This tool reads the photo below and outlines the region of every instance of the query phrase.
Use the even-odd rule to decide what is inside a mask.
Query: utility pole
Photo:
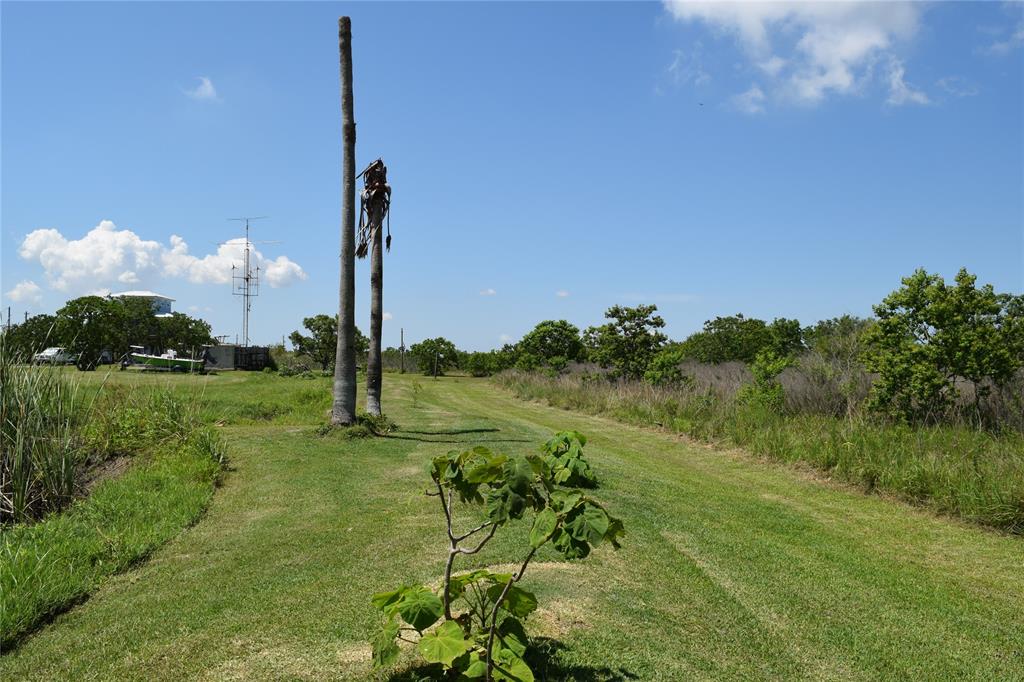
[[[405,365],[404,360],[405,356],[404,333],[404,328],[401,328],[400,333],[401,337],[400,346],[400,373],[403,374],[405,373]]]
[[[354,120],[351,33],[351,21],[348,16],[339,17],[338,27],[340,62],[343,155],[342,191],[342,213],[338,327],[331,424],[337,425],[349,425],[355,422],[356,402],[355,291],[355,159],[356,125]]]

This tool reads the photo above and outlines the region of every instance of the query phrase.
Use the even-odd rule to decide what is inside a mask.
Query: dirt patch
[[[589,627],[587,616],[588,612],[593,612],[587,599],[569,600],[557,599],[537,608],[530,618],[531,635],[542,636],[559,639],[571,631]]]
[[[98,485],[107,480],[119,477],[129,468],[132,458],[127,456],[118,456],[89,466],[79,474],[78,488],[81,492],[82,497],[88,496]]]

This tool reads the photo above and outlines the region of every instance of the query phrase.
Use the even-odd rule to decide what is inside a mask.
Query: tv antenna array
[[[249,321],[251,312],[252,298],[259,296],[260,269],[258,265],[254,270],[251,266],[251,257],[252,243],[249,238],[250,230],[250,221],[268,218],[266,216],[231,218],[230,221],[245,222],[245,238],[243,264],[239,266],[232,264],[233,295],[242,297],[243,301],[242,333],[240,341],[242,346],[249,346]]]

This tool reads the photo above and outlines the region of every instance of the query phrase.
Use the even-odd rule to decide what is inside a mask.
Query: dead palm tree
[[[355,296],[354,259],[355,223],[355,152],[356,130],[353,111],[352,63],[351,42],[351,24],[349,16],[339,17],[339,36],[343,149],[342,208],[338,337],[333,388],[332,425],[348,425],[355,422],[356,402],[356,374],[354,301]]]
[[[360,174],[364,179],[364,189],[361,195],[360,232],[356,255],[360,258],[365,257],[372,243],[370,280],[371,284],[371,314],[369,344],[367,364],[367,412],[378,417],[382,414],[381,403],[382,380],[381,336],[383,319],[382,300],[383,266],[383,223],[389,211],[391,190],[387,182],[387,168],[381,159],[377,159]],[[390,248],[391,237],[389,232],[386,247]]]

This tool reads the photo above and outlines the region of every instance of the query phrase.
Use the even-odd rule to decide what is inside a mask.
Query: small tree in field
[[[591,548],[606,540],[616,548],[624,530],[621,521],[609,515],[598,502],[575,489],[562,487],[576,476],[593,477],[581,451],[586,439],[576,432],[562,432],[543,448],[547,456],[508,457],[481,447],[434,457],[431,470],[434,492],[443,510],[447,536],[448,554],[441,586],[436,590],[417,583],[374,595],[372,601],[385,618],[372,640],[374,664],[391,665],[399,657],[398,639],[416,644],[420,654],[431,666],[432,678],[532,681],[535,677],[523,658],[529,642],[523,622],[538,606],[536,595],[518,586],[538,550],[548,544],[566,559],[582,559],[589,555]],[[454,563],[457,557],[478,554],[504,525],[533,515],[525,553],[514,573],[496,573],[484,568],[454,575]],[[487,519],[466,532],[456,530],[455,501],[483,508]],[[461,544],[475,537],[467,547]]]
[[[325,314],[319,314],[312,317],[303,318],[303,327],[310,332],[309,336],[301,334],[298,330],[294,331],[288,336],[297,353],[307,356],[315,362],[319,364],[322,370],[326,371],[334,365],[336,358],[337,336],[337,317],[332,317]],[[354,328],[355,352],[357,358],[366,358],[369,343],[367,339],[358,328]]]
[[[658,330],[665,326],[664,320],[656,314],[656,305],[641,305],[634,308],[614,306],[606,310],[605,317],[612,321],[601,326],[588,328],[584,335],[584,342],[589,352],[589,358],[604,367],[612,367],[618,376],[633,379],[642,379],[653,357],[667,341],[667,337]]]
[[[980,401],[994,387],[1002,387],[1024,364],[1024,297],[995,293],[991,285],[976,288],[976,277],[962,268],[957,275],[955,286],[947,285],[942,277],[919,270],[902,281],[903,285],[874,307],[879,322],[865,332],[865,365],[880,376],[872,388],[871,405],[877,410],[907,420],[934,420],[940,418],[957,397],[956,378],[972,382],[975,393],[975,412],[980,418]]]
[[[568,361],[578,360],[584,351],[578,328],[565,320],[548,320],[540,323],[532,330],[526,334],[518,344],[518,349],[521,354],[532,359],[532,363],[547,365],[563,365]]]

